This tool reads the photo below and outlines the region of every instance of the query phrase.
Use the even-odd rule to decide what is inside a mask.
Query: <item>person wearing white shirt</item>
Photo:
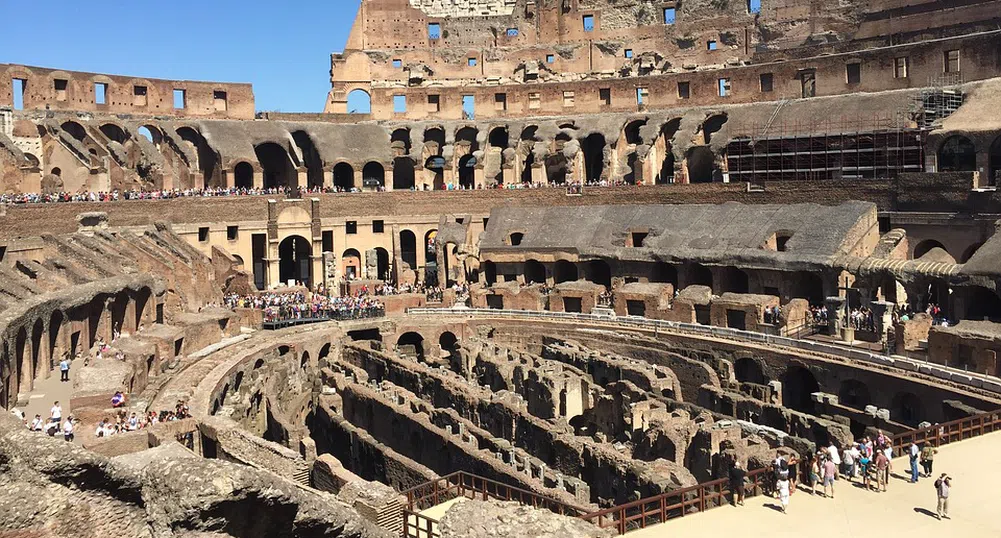
[[[68,416],[66,420],[63,424],[63,433],[65,441],[72,442],[74,438],[74,429],[72,416]]]
[[[61,408],[58,401],[55,401],[53,406],[50,411],[50,422],[57,422],[55,423],[61,422]]]

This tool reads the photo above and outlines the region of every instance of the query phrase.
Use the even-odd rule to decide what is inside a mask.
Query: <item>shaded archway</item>
[[[424,340],[423,336],[416,332],[406,332],[398,338],[396,345],[398,354],[415,358],[421,362],[424,358]]]
[[[818,275],[814,273],[804,271],[800,271],[793,274],[791,278],[791,299],[800,298],[806,299],[811,306],[823,306],[825,298],[823,279]]]
[[[568,261],[560,260],[554,264],[554,280],[557,284],[565,282],[569,282],[578,280],[578,270],[576,265]]]
[[[473,155],[469,154],[459,158],[458,163],[458,175],[460,187],[471,188],[475,185],[475,173],[476,159]]]
[[[416,271],[418,269],[417,258],[416,236],[411,230],[402,230],[400,233],[400,254],[403,262],[409,265],[411,269]]]
[[[507,127],[501,126],[492,129],[489,134],[488,143],[491,147],[496,147],[502,150],[508,147],[509,141],[509,135]]]
[[[373,161],[366,164],[362,169],[363,183],[363,188],[370,189],[376,190],[385,187],[385,170],[382,164]]]
[[[708,146],[697,146],[690,149],[687,156],[688,179],[690,183],[708,183],[712,182],[715,159],[713,152]]]
[[[910,426],[915,426],[922,421],[924,412],[922,402],[915,394],[907,392],[902,392],[895,395],[892,401],[891,420]]]
[[[765,376],[761,363],[756,359],[748,357],[738,358],[734,363],[734,371],[736,379],[741,382],[763,385],[767,383],[767,379]]]
[[[542,263],[535,260],[528,260],[525,262],[524,269],[525,280],[526,284],[537,283],[545,284],[546,280],[546,270]]]
[[[358,250],[352,248],[350,249],[346,249],[342,254],[342,259],[343,273],[346,280],[351,280],[361,278],[361,256]]]
[[[239,162],[234,169],[234,186],[237,188],[243,188],[248,189],[253,188],[253,166],[246,162]]]
[[[611,269],[608,263],[603,260],[593,260],[586,263],[584,267],[585,276],[588,281],[605,286],[607,289],[611,289]]]
[[[707,266],[696,263],[689,266],[689,277],[687,285],[703,285],[712,288],[713,284],[713,277],[712,272]]]
[[[990,146],[988,160],[988,181],[989,185],[997,186],[1001,185],[1001,136],[998,136]]]
[[[308,240],[298,235],[286,237],[279,245],[279,280],[283,283],[293,283],[298,282],[307,287],[311,286],[311,246]]]
[[[871,396],[867,385],[861,381],[853,379],[847,379],[841,382],[838,395],[840,404],[857,409],[863,409],[871,403]]]
[[[197,168],[202,174],[202,184],[193,183],[190,185],[183,185],[183,187],[208,187],[215,173],[215,170],[218,159],[218,155],[208,144],[200,133],[191,127],[183,126],[176,129],[176,133],[185,143],[189,145],[197,157],[197,161],[193,163],[188,163],[190,167]],[[284,159],[289,159],[286,154]],[[260,162],[260,155],[258,159]]]
[[[806,413],[814,413],[814,403],[811,395],[820,390],[818,381],[811,371],[801,365],[790,365],[782,377],[783,406]]]
[[[746,272],[736,267],[725,267],[720,270],[720,292],[728,292],[745,294],[749,292],[749,278]]]
[[[728,121],[728,117],[726,113],[719,114],[716,114],[711,116],[704,121],[702,127],[703,139],[705,144],[710,144],[713,135],[721,129],[724,124]]]
[[[676,160],[673,150],[673,139],[680,127],[681,118],[674,118],[663,125],[661,129],[662,150],[664,154],[660,169],[655,179],[655,183],[659,184],[674,183]]]
[[[673,285],[676,290],[678,287],[678,272],[676,266],[663,262],[656,262],[651,272],[650,281],[656,283],[669,283]]]
[[[647,123],[647,119],[642,119],[632,121],[626,125],[623,131],[623,135],[626,143],[632,145],[639,145],[643,143],[640,130]]]
[[[458,341],[454,333],[446,331],[440,334],[439,341],[439,345],[441,348],[443,350],[450,353],[456,350]]]
[[[930,239],[927,239],[915,245],[914,250],[913,259],[920,259],[930,252],[935,249],[940,249],[943,251],[947,252],[947,250],[943,244],[938,241]]]
[[[545,164],[547,180],[550,184],[561,185],[567,183],[567,177],[569,172],[568,167],[568,161],[561,149],[558,153],[550,155],[546,158]]]
[[[376,278],[380,280],[387,281],[390,279],[389,270],[390,269],[389,254],[387,250],[381,247],[375,248],[376,258],[376,265],[377,273]]]
[[[106,123],[100,127],[101,132],[110,140],[121,144],[125,144],[129,137],[121,127],[112,123]]]
[[[398,157],[394,159],[393,178],[393,190],[411,190],[415,188],[415,163],[410,157]]]
[[[344,191],[351,191],[354,187],[354,171],[352,166],[347,163],[343,162],[336,165],[333,170],[333,178],[334,186]]]
[[[393,131],[391,135],[391,147],[396,151],[400,151],[394,155],[406,155],[410,153],[411,147],[411,143],[410,130],[407,128],[398,128]]]
[[[265,188],[278,188],[287,187],[293,189],[298,188],[298,175],[289,155],[285,148],[275,143],[269,142],[255,146],[255,153],[263,170],[264,179],[263,183]]]
[[[324,175],[322,159],[311,137],[304,131],[299,130],[292,133],[293,140],[298,147],[302,156],[303,164],[307,169],[307,183],[309,187],[322,187],[324,183]]]
[[[581,150],[584,156],[585,176],[586,181],[592,182],[600,180],[604,171],[604,150],[606,145],[606,141],[603,135],[599,133],[592,133],[581,142]]]
[[[482,263],[483,269],[483,273],[485,278],[485,282],[487,286],[492,286],[496,283],[497,279],[497,272],[495,263],[490,261],[486,261]]]
[[[86,131],[84,127],[80,124],[74,121],[66,121],[60,127],[74,138],[79,141],[83,141],[86,137]]]
[[[944,141],[940,147],[938,153],[938,172],[971,172],[977,170],[976,159],[976,148],[971,140],[963,136],[957,135],[949,138]]]

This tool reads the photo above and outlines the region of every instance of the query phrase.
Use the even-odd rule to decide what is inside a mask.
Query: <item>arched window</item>
[[[938,152],[938,172],[968,172],[976,170],[976,150],[974,144],[966,137],[957,135],[949,138],[943,143]]]
[[[370,95],[367,91],[360,89],[356,89],[349,92],[347,102],[347,112],[350,114],[371,114],[371,99]]]

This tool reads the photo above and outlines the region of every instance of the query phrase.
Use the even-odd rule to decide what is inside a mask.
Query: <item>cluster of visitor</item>
[[[767,324],[777,325],[781,324],[782,320],[782,315],[781,310],[778,305],[770,307],[766,307],[764,310],[764,323]]]
[[[846,322],[848,326],[856,330],[863,331],[875,331],[876,325],[873,311],[867,307],[853,308],[848,312]]]
[[[416,284],[404,284],[397,286],[390,283],[385,283],[374,288],[374,295],[379,296],[384,296],[408,294],[421,294],[425,295],[427,302],[432,303],[441,302],[443,298],[443,289],[435,285],[428,285],[424,283]]]
[[[828,322],[828,311],[826,305],[822,306],[811,306],[810,310],[814,325],[826,325]]]
[[[289,293],[264,293],[249,295],[230,294],[225,297],[226,306],[232,309],[239,308],[250,308],[262,310],[265,323],[309,319],[332,319],[336,320],[378,317],[385,313],[384,305],[372,295],[364,294],[353,296],[331,296],[319,293],[307,293],[300,291]]]

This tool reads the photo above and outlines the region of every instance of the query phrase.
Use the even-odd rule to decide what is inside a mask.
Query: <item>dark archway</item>
[[[712,272],[707,266],[696,263],[690,266],[689,271],[689,277],[688,285],[703,285],[712,288],[713,286],[713,277]]]
[[[915,245],[913,259],[920,259],[931,251],[937,248],[947,252],[947,250],[943,244],[935,240],[927,239]]]
[[[399,337],[396,344],[398,353],[405,356],[409,356],[415,358],[419,361],[423,361],[424,357],[424,340],[423,336],[416,332],[407,332]]]
[[[449,331],[445,331],[440,335],[439,340],[439,345],[443,350],[451,353],[457,349],[457,345],[458,341],[454,333]]]
[[[375,250],[376,255],[377,279],[385,281],[389,281],[390,277],[389,273],[390,267],[389,254],[387,250],[381,247],[377,247]]]
[[[708,183],[712,182],[715,163],[715,157],[711,149],[707,146],[697,146],[689,150],[687,157],[689,183]]]
[[[109,139],[120,144],[125,144],[129,137],[123,129],[117,125],[110,123],[106,123],[100,127],[101,132]]]
[[[914,393],[902,392],[895,395],[892,401],[891,420],[910,426],[916,426],[923,420],[924,413],[922,404],[920,400]]]
[[[528,153],[525,157],[521,174],[521,183],[533,183],[532,171],[535,161],[535,157],[533,151],[529,148]]]
[[[604,286],[610,290],[611,288],[611,269],[608,263],[603,260],[595,260],[587,262],[584,266],[584,270],[587,280]]]
[[[783,405],[788,408],[810,414],[814,413],[814,402],[811,395],[820,390],[816,377],[805,367],[798,365],[790,365],[782,378]]]
[[[344,275],[347,280],[351,280],[361,278],[361,254],[355,249],[351,248],[344,251],[341,258],[342,260]]]
[[[524,267],[525,280],[526,284],[537,283],[545,284],[546,280],[546,270],[543,264],[535,260],[527,260]]]
[[[296,281],[307,287],[311,286],[311,246],[308,240],[298,235],[286,237],[279,245],[279,281],[285,283]]]
[[[411,190],[415,188],[415,163],[410,157],[398,157],[394,159],[393,178],[393,190]]]
[[[569,261],[559,260],[554,264],[554,280],[556,284],[575,281],[579,279],[577,266]]]
[[[234,187],[239,188],[249,189],[253,188],[253,169],[252,165],[246,162],[239,162],[234,169]]]
[[[988,160],[988,181],[989,185],[997,186],[1001,185],[1001,136],[998,136],[990,146]]]
[[[664,157],[661,164],[660,170],[656,178],[655,183],[660,184],[673,183],[674,181],[676,160],[673,151],[673,139],[680,127],[681,118],[674,118],[663,125],[661,129],[661,134],[664,144]]]
[[[201,185],[194,183],[190,187],[208,187],[215,173],[215,168],[218,161],[218,155],[208,144],[200,133],[191,127],[185,126],[176,129],[176,133],[185,143],[189,144],[197,156],[197,163],[187,163],[194,168],[196,166],[201,171],[203,180]],[[261,161],[259,155],[257,160]]]
[[[497,280],[497,274],[495,262],[487,261],[483,263],[483,266],[486,286],[491,286],[495,284]]]
[[[807,300],[811,306],[823,306],[825,298],[823,280],[820,276],[814,273],[804,271],[800,271],[793,274],[791,279],[792,283],[791,299],[802,298]]]
[[[678,287],[678,272],[676,266],[663,262],[656,262],[651,272],[650,281],[656,283],[669,283],[673,285],[676,290]]]
[[[307,183],[309,187],[317,188],[324,186],[324,172],[322,159],[311,137],[304,131],[299,131],[292,133],[293,140],[298,147],[302,156],[303,164],[307,169]]]
[[[496,147],[502,150],[508,147],[509,141],[509,133],[507,127],[500,126],[493,129],[489,132],[488,142],[491,147]]]
[[[385,170],[382,164],[373,161],[366,164],[362,169],[363,183],[363,188],[377,190],[383,188],[385,185]]]
[[[293,189],[298,188],[298,175],[286,149],[276,143],[268,142],[255,146],[255,153],[263,170],[265,188],[280,188],[287,187]]]
[[[80,124],[76,122],[72,121],[66,121],[60,127],[74,138],[79,141],[83,141],[87,136],[85,128]]]
[[[458,175],[460,187],[471,188],[475,186],[475,168],[477,163],[476,159],[473,155],[469,154],[459,158],[458,163]]]
[[[853,379],[847,379],[841,382],[838,395],[840,404],[846,406],[861,410],[871,403],[871,395],[868,386],[861,381]]]
[[[979,286],[965,286],[957,289],[958,295],[963,299],[966,306],[965,319],[974,320],[988,320],[996,322],[1001,322],[1001,299],[996,292],[985,287]]]
[[[749,293],[749,278],[746,272],[735,267],[726,267],[721,269],[720,280],[721,287],[720,291],[725,292],[740,293],[744,294]]]
[[[627,124],[624,129],[624,137],[627,144],[634,145],[638,145],[643,144],[643,140],[640,131],[642,127],[646,125],[648,119],[643,119],[639,120],[635,120]]]
[[[334,186],[340,190],[345,191],[350,191],[355,187],[354,182],[354,171],[352,166],[347,163],[343,162],[336,165],[333,170],[333,178]]]
[[[711,141],[712,135],[719,131],[726,122],[727,122],[728,118],[727,114],[723,113],[719,114],[716,114],[706,119],[702,126],[702,130],[704,143],[708,145]]]
[[[410,130],[406,128],[398,128],[393,131],[391,135],[391,146],[395,149],[401,151],[403,155],[409,154],[411,149],[411,143]],[[400,155],[400,153],[396,153],[396,155]]]
[[[400,230],[400,254],[403,262],[409,265],[410,269],[416,271],[418,268],[416,238],[414,232],[407,230]]]
[[[736,379],[741,382],[763,385],[767,383],[767,379],[765,376],[761,363],[756,359],[748,357],[738,358],[734,363],[734,371]]]
[[[938,172],[971,172],[977,170],[976,159],[976,149],[972,141],[965,137],[957,135],[946,139],[940,147],[938,153]]]
[[[592,182],[600,180],[604,171],[604,152],[606,145],[606,141],[603,135],[599,133],[592,133],[581,142],[581,149],[584,155],[585,177],[586,181]]]
[[[547,180],[550,184],[561,185],[567,183],[567,177],[569,172],[568,167],[568,160],[561,150],[557,153],[547,157],[545,163]]]

